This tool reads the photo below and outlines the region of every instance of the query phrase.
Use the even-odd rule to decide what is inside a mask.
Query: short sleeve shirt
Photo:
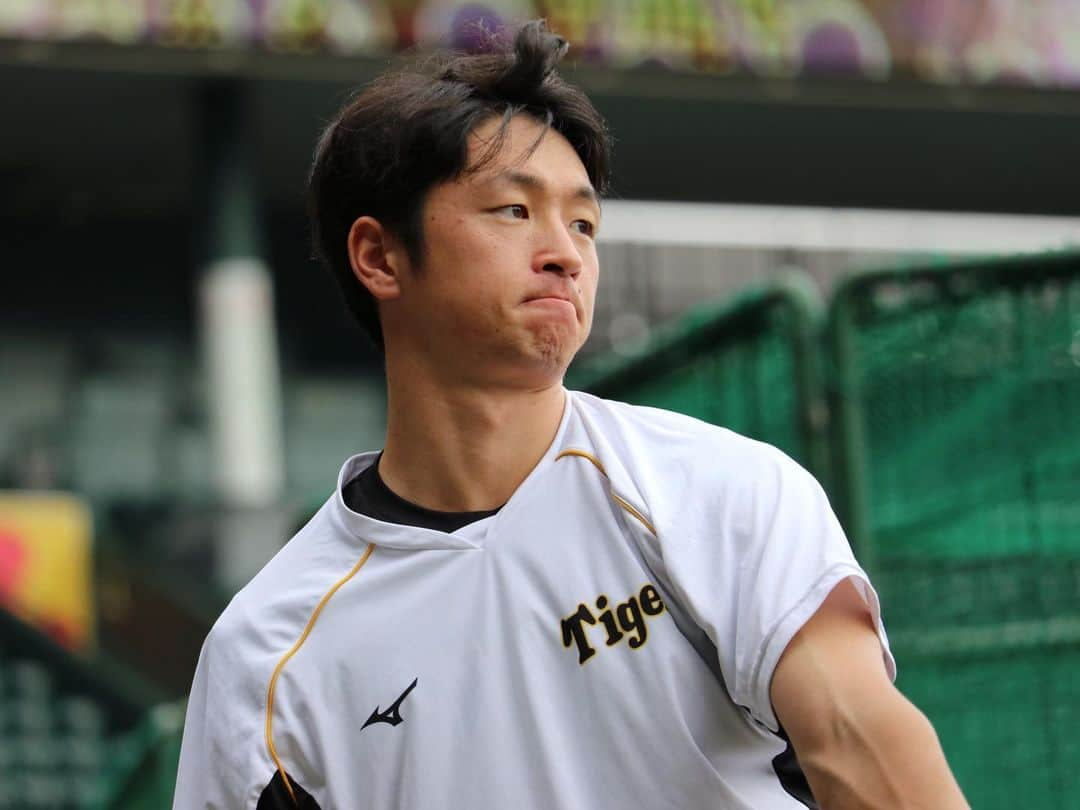
[[[499,511],[450,532],[383,521],[347,508],[341,489],[376,460],[376,452],[346,460],[335,492],[317,514],[231,602],[204,644],[189,703],[174,809],[256,808],[273,780],[287,778],[317,807],[431,810],[448,807],[588,810],[806,807],[809,800],[785,782],[776,763],[789,749],[768,697],[773,670],[787,643],[839,582],[850,578],[868,603],[890,675],[896,673],[873,587],[856,561],[821,488],[808,473],[777,449],[687,417],[570,392],[553,445]],[[709,643],[694,645],[685,630],[687,620]]]

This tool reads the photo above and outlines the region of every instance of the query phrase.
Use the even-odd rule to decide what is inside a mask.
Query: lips
[[[533,305],[535,314],[542,314],[545,318],[554,317],[560,320],[567,319],[572,319],[580,323],[584,317],[582,309],[583,304],[573,288],[548,288],[538,290],[528,295],[523,301],[522,305]]]
[[[524,304],[544,308],[550,308],[553,312],[560,310],[564,311],[568,314],[572,313],[574,318],[578,318],[578,309],[575,302],[566,297],[557,295],[548,295],[546,296],[535,296],[525,300]]]
[[[556,292],[546,292],[530,296],[524,300],[527,302],[549,300],[563,301],[567,303],[574,304],[574,299],[569,295]]]

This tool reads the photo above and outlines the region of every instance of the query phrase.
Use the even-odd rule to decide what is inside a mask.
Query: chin
[[[533,333],[532,349],[530,353],[544,366],[554,370],[565,371],[580,345],[575,335],[570,334],[568,330],[559,326],[551,325]]]

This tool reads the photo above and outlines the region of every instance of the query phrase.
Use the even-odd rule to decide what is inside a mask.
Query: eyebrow
[[[495,175],[491,180],[496,181],[501,181],[527,189],[547,193],[550,189],[548,183],[538,176],[533,174],[516,170],[508,170]],[[591,185],[582,185],[573,189],[569,196],[574,199],[579,199],[591,202],[599,208],[601,203],[599,195]]]

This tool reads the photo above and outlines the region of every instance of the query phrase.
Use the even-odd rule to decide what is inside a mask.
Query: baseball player
[[[344,810],[600,810],[966,807],[929,722],[892,685],[895,669],[873,587],[853,556],[822,490],[809,474],[776,449],[682,415],[604,400],[562,387],[563,373],[589,333],[599,270],[595,245],[611,150],[605,125],[584,94],[559,78],[555,69],[566,43],[533,21],[506,48],[487,55],[452,54],[383,75],[347,104],[319,141],[309,190],[315,242],[360,323],[385,354],[389,408],[385,447],[348,458],[327,503],[233,600],[206,639],[191,691],[174,810],[309,808]]]

